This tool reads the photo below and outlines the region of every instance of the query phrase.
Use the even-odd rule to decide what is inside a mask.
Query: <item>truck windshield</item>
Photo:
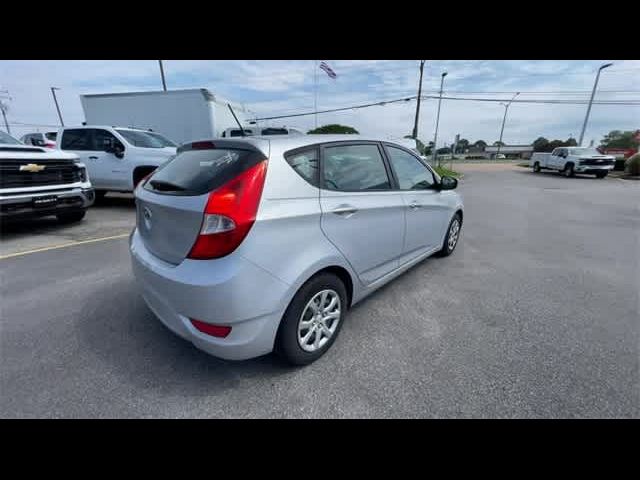
[[[591,148],[571,148],[573,149],[569,149],[570,154],[573,155],[603,155],[595,149]]]
[[[120,129],[115,130],[120,134],[132,145],[137,147],[148,148],[163,148],[166,146],[163,141],[160,140],[148,132],[141,131]]]
[[[161,142],[162,142],[164,147],[177,147],[177,144],[165,137],[158,133],[152,132],[148,132],[147,135],[149,135],[155,138]]]
[[[0,132],[0,144],[21,145],[23,144],[9,135],[1,131]]]

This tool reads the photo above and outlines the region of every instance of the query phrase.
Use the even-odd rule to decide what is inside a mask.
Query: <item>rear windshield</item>
[[[128,143],[136,147],[149,148],[162,148],[166,146],[163,141],[160,140],[154,136],[146,132],[140,131],[120,129],[115,130],[126,139]]]
[[[57,136],[57,132],[47,132],[46,134],[45,132],[45,136],[48,140],[52,141],[56,141]]]
[[[285,128],[264,128],[266,129],[262,129],[261,133],[263,136],[270,135],[287,135],[289,131]]]
[[[247,169],[255,165],[266,158],[263,154],[252,150],[230,149],[221,149],[190,150],[180,153],[163,165],[159,167],[144,185],[145,189],[161,194],[194,196],[207,193],[221,186]]]

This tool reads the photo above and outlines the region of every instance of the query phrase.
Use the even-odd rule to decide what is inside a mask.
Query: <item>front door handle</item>
[[[417,202],[414,201],[409,204],[409,208],[411,208],[413,210],[418,209],[422,207],[422,205]]]
[[[352,206],[341,206],[332,210],[332,213],[339,215],[349,216],[357,212],[357,208],[356,208]]]
[[[96,160],[99,158],[96,156],[89,156],[88,158],[91,160]]]

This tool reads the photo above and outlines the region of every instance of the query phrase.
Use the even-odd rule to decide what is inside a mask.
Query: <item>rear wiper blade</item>
[[[157,190],[164,191],[184,191],[185,189],[184,187],[168,182],[160,180],[150,180],[150,184]]]

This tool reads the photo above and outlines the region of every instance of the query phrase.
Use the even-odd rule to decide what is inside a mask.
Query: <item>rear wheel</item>
[[[539,162],[535,162],[533,166],[533,172],[535,173],[539,173],[541,170]]]
[[[597,178],[602,179],[606,177],[608,173],[609,172],[605,171],[603,172],[599,172],[595,174]]]
[[[58,220],[62,223],[73,223],[81,221],[85,215],[85,210],[77,211],[57,214],[56,216]]]
[[[571,163],[567,163],[569,164],[566,164],[563,171],[562,172],[564,176],[568,178],[574,176],[574,165]]]
[[[343,283],[337,276],[327,273],[323,273],[311,278],[301,287],[292,300],[283,317],[276,340],[275,350],[278,355],[286,361],[294,365],[306,365],[320,358],[332,345],[339,333],[347,308],[347,298],[346,289]]]

